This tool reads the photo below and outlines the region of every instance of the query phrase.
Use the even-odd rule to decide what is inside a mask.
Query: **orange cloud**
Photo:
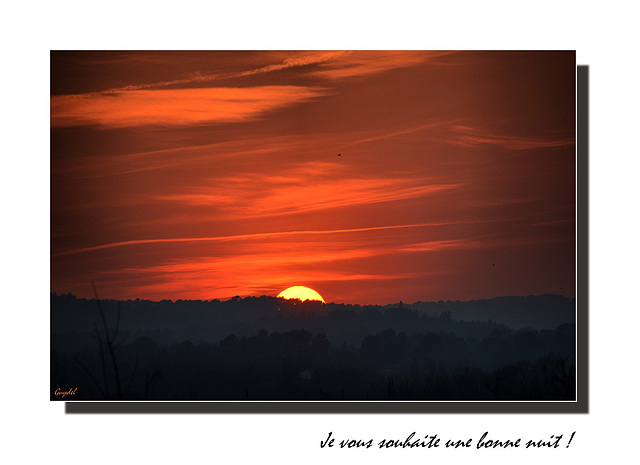
[[[342,79],[379,73],[393,69],[413,66],[432,61],[437,58],[453,52],[401,51],[397,52],[381,51],[359,51],[335,56],[333,60],[328,60],[321,64],[321,69],[312,72],[312,75],[329,79]]]
[[[279,62],[255,68],[226,73],[198,73],[186,78],[125,86],[100,92],[51,96],[51,128],[74,126],[95,126],[116,128],[143,125],[171,126],[218,122],[233,122],[256,118],[265,112],[287,105],[303,102],[330,93],[325,89],[300,86],[267,86],[244,88],[234,87],[180,88],[166,89],[170,87],[186,86],[273,72],[286,69],[316,65],[308,74],[312,76],[332,80],[373,74],[397,68],[408,67],[430,61],[449,52],[415,52],[411,51],[390,53],[385,51],[321,51],[312,53],[291,52]]]
[[[459,184],[423,184],[418,180],[390,179],[364,179],[360,180],[344,180],[328,181],[322,184],[288,186],[280,185],[269,190],[265,189],[261,192],[250,192],[242,187],[227,186],[214,193],[166,195],[157,197],[160,201],[175,201],[197,206],[215,206],[234,215],[240,215],[244,218],[300,213],[358,205],[395,201],[419,197],[457,188]]]
[[[260,198],[255,199],[238,208],[243,214],[258,216],[277,214],[288,214],[357,205],[394,201],[417,197],[459,187],[455,184],[424,184],[419,180],[391,179],[371,179],[327,181],[319,184],[303,185],[292,187],[278,187]]]
[[[406,247],[399,249],[399,251],[408,252],[428,252],[440,250],[450,248],[455,248],[468,247],[472,241],[465,239],[459,240],[436,240],[434,241],[411,244]]]
[[[207,187],[188,189],[192,192],[158,196],[158,200],[182,202],[189,205],[208,206],[215,206],[232,214],[240,214],[244,217],[259,217],[273,215],[298,213],[350,206],[394,201],[425,196],[439,192],[459,188],[461,184],[439,183],[427,178],[395,177],[360,177],[347,172],[349,167],[330,163],[310,163],[302,164],[277,175],[253,174],[220,178],[204,183]],[[260,190],[246,187],[260,185]]]
[[[459,125],[453,128],[458,133],[451,142],[461,145],[472,147],[488,144],[502,147],[508,150],[523,150],[569,146],[575,144],[575,137],[553,138],[537,138],[517,136],[508,136],[495,134],[488,131],[466,126]]]
[[[297,86],[264,86],[260,87],[236,88],[225,87],[185,89],[140,90],[112,92],[108,93],[99,92],[74,95],[51,95],[51,128],[87,125],[116,128],[145,125],[182,126],[197,124],[246,121],[260,117],[266,112],[286,106],[310,100],[328,94],[325,89]]]

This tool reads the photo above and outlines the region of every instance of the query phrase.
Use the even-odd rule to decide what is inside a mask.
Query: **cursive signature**
[[[56,389],[54,393],[57,396],[62,396],[63,399],[66,395],[75,395],[76,391],[77,391],[77,387],[75,388],[70,389],[67,391],[63,391],[59,388]]]

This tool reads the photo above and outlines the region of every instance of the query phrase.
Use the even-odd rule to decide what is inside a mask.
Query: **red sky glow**
[[[226,299],[236,296],[277,295],[289,286],[307,286],[319,292],[327,302],[362,304],[491,298],[504,295],[575,294],[575,52],[425,52],[359,51],[83,52],[51,52],[51,291],[92,298],[92,280],[104,299]]]

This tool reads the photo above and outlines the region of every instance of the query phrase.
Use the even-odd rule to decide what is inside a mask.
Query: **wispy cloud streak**
[[[316,162],[300,164],[278,173],[271,174],[263,173],[236,174],[212,179],[198,187],[184,187],[181,192],[156,196],[159,201],[179,202],[187,206],[206,206],[213,207],[232,216],[255,217],[300,213],[352,206],[396,201],[421,197],[459,188],[462,184],[444,183],[432,178],[391,175],[385,177],[360,175],[347,165]],[[259,185],[260,189],[252,188]]]
[[[431,184],[416,180],[395,178],[385,179],[341,179],[319,183],[287,185],[288,178],[276,179],[277,185],[270,187],[263,187],[264,192],[247,191],[244,186],[248,182],[244,178],[238,186],[228,186],[211,193],[181,194],[157,197],[165,201],[175,201],[190,205],[206,206],[211,205],[244,217],[259,217],[286,214],[291,214],[351,206],[402,200],[413,198],[457,188],[460,184]],[[290,182],[299,182],[299,178],[293,178]],[[262,179],[262,183],[267,185],[268,179]]]
[[[330,80],[349,78],[380,73],[388,70],[408,67],[424,63],[455,52],[406,51],[391,53],[384,51],[318,51],[316,52],[286,52],[289,56],[275,63],[244,70],[222,73],[214,73],[198,72],[184,78],[124,86],[105,90],[106,93],[116,93],[127,91],[157,89],[172,87],[199,85],[214,82],[277,72],[290,69],[311,67],[307,74],[312,76]]]
[[[152,89],[207,83],[244,77],[280,71],[288,69],[297,68],[325,63],[350,55],[350,52],[342,51],[328,51],[322,52],[297,54],[286,58],[279,62],[255,68],[240,71],[223,73],[196,73],[186,78],[163,81],[158,82],[124,86],[107,90],[106,93],[117,93],[125,91]]]
[[[435,59],[454,52],[443,52],[405,51],[392,53],[376,51],[360,51],[356,53],[335,56],[335,60],[329,60],[323,64],[318,70],[313,71],[312,75],[328,79],[341,79],[350,78],[375,74],[394,69],[409,67],[433,61]]]
[[[88,247],[56,252],[52,253],[52,257],[62,256],[83,253],[119,247],[137,245],[167,243],[202,242],[223,242],[252,239],[261,239],[290,236],[319,235],[350,233],[373,231],[414,228],[433,227],[456,224],[458,222],[442,222],[440,223],[427,223],[396,225],[389,225],[360,228],[325,230],[310,230],[286,231],[220,236],[188,238],[143,239],[117,242]]]
[[[523,150],[569,146],[575,144],[575,137],[553,138],[538,138],[518,136],[502,135],[496,134],[489,131],[462,125],[458,125],[453,128],[457,135],[450,141],[454,143],[470,147],[476,147],[482,145],[492,145],[501,147],[508,150]]]

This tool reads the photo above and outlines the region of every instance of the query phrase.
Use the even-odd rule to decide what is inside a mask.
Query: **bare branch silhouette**
[[[117,327],[112,336],[110,335],[105,315],[96,289],[95,282],[92,281],[92,285],[98,308],[103,324],[106,343],[113,367],[116,386],[116,395],[118,399],[123,398],[120,380],[120,374],[118,368],[118,364],[115,353],[113,342],[117,334]],[[118,314],[117,321],[119,325],[120,316],[119,305],[118,307]]]

